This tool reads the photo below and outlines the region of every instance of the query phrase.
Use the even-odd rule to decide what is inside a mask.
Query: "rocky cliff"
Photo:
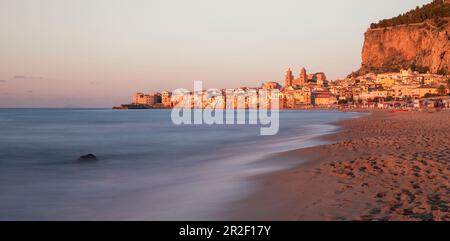
[[[362,54],[362,65],[359,71],[362,74],[368,72],[380,72],[395,71],[404,68],[412,68],[421,71],[429,71],[433,73],[449,73],[450,57],[450,27],[447,21],[447,23],[438,28],[428,21],[423,23],[375,29],[369,29],[365,34],[365,39]]]
[[[436,0],[429,4],[411,11],[398,17],[386,20],[382,20],[377,24],[372,24],[365,34],[365,39],[362,54],[362,62],[361,67],[355,74],[364,74],[370,72],[376,73],[394,71],[410,68],[421,72],[425,72],[429,71],[433,73],[446,74],[450,74],[450,17],[448,17],[450,13],[450,0],[440,1]]]

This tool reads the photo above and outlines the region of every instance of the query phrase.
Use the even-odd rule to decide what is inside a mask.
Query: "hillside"
[[[420,23],[431,19],[435,20],[438,25],[441,18],[450,17],[450,7],[449,0],[434,0],[432,3],[426,4],[421,7],[416,7],[416,9],[410,11],[404,14],[400,14],[399,16],[389,19],[380,20],[378,23],[372,23],[370,27],[372,29],[390,27],[401,25],[408,24]]]
[[[362,61],[361,68],[354,75],[364,74],[370,72],[378,73],[396,71],[409,68],[422,72],[428,72],[442,74],[449,74],[450,56],[450,17],[444,17],[450,13],[450,11],[441,14],[441,9],[450,9],[450,0],[439,0],[428,4],[395,18],[381,21],[377,24],[372,24],[365,34],[364,45],[362,51]],[[424,16],[423,13],[427,16],[423,21],[417,22],[415,16]],[[435,10],[438,5],[440,10]],[[404,21],[407,17],[410,21]],[[439,13],[439,17],[435,15]]]

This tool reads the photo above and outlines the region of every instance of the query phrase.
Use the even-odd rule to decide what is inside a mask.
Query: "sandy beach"
[[[241,206],[234,219],[243,220],[404,220],[450,220],[449,204],[450,200],[450,185],[449,181],[450,167],[450,111],[444,111],[432,113],[422,112],[397,112],[393,113],[381,111],[360,118],[347,120],[337,123],[343,128],[340,132],[322,137],[334,143],[326,145],[292,151],[275,156],[275,160],[304,159],[305,163],[293,169],[276,173],[262,178],[262,187],[247,200],[242,201]]]

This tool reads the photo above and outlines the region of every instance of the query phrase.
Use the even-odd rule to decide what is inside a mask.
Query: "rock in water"
[[[77,159],[80,161],[94,161],[98,160],[96,156],[93,154],[89,154],[81,156]]]

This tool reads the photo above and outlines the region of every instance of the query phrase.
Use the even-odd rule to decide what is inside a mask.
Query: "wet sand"
[[[340,132],[323,137],[335,144],[320,146],[292,151],[275,156],[275,160],[298,159],[307,162],[293,169],[272,174],[261,178],[262,187],[248,199],[239,203],[240,207],[234,218],[238,220],[450,220],[449,204],[450,200],[450,110],[432,113],[420,112],[374,112],[370,115],[337,123],[344,128]]]

